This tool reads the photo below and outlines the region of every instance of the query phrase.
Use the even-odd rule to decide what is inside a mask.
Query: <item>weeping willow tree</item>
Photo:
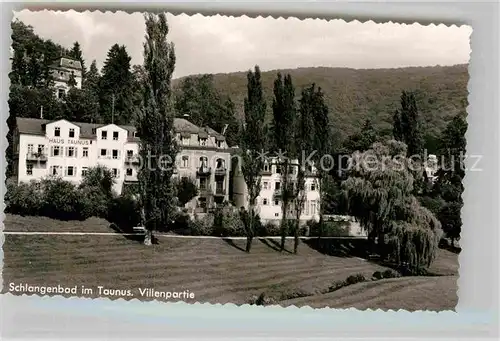
[[[342,189],[347,201],[349,214],[356,217],[362,227],[367,233],[371,244],[382,257],[387,258],[399,264],[406,264],[413,272],[428,267],[435,258],[442,232],[440,223],[431,212],[422,206],[413,194],[414,182],[414,176],[419,176],[420,167],[407,158],[407,148],[404,143],[396,141],[389,141],[385,143],[376,142],[369,150],[362,153],[356,151],[352,156],[347,179],[342,184]]]

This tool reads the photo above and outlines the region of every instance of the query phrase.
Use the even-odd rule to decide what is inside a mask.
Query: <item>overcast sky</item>
[[[223,73],[248,70],[258,65],[264,70],[317,66],[363,68],[386,68],[410,66],[449,65],[468,63],[470,50],[469,39],[472,29],[467,26],[458,27],[387,24],[353,22],[316,20],[282,19],[214,16],[210,17],[181,15],[177,16],[168,15],[170,30],[169,39],[175,43],[177,60],[174,77],[205,73]],[[71,47],[75,40],[81,44],[87,66],[95,59],[100,69],[110,47],[116,43],[126,46],[134,64],[142,64],[142,55],[145,30],[143,14],[87,12],[55,12],[51,11],[35,12],[24,10],[13,15],[32,27],[41,38],[50,39],[64,46]]]

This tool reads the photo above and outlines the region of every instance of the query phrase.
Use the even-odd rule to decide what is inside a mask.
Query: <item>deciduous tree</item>
[[[266,112],[266,103],[263,94],[260,70],[257,65],[254,72],[250,71],[247,74],[247,94],[244,103],[245,122],[242,131],[240,145],[242,150],[241,155],[242,163],[241,167],[248,193],[248,215],[244,214],[245,227],[247,236],[246,252],[250,252],[253,239],[255,232],[255,227],[256,211],[255,213],[256,200],[260,193],[261,187],[261,174],[264,164],[264,159],[261,154],[264,152],[266,145],[265,129],[263,124]]]
[[[166,17],[163,13],[157,15],[149,13],[145,15],[146,27],[146,41],[144,45],[144,71],[143,100],[138,115],[137,130],[141,139],[139,154],[146,163],[139,171],[138,176],[140,191],[140,199],[146,231],[145,245],[152,245],[152,232],[171,223],[175,210],[174,198],[175,192],[172,179],[174,162],[178,149],[174,133],[174,121],[175,111],[172,98],[171,79],[174,71],[176,59],[174,48],[174,44],[167,40],[169,29]]]

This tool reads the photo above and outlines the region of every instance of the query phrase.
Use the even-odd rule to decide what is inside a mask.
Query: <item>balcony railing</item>
[[[223,176],[227,174],[227,169],[224,167],[217,167],[214,172],[216,176]]]
[[[138,155],[134,155],[130,156],[128,154],[125,158],[125,163],[128,164],[136,164],[140,163],[139,157]]]
[[[31,161],[43,161],[43,162],[47,161],[47,156],[45,153],[41,152],[42,153],[34,152],[28,152],[26,158],[26,160]]]
[[[207,175],[211,174],[211,170],[212,171],[210,167],[203,166],[199,166],[201,167],[198,167],[197,172],[198,175]]]
[[[222,187],[216,187],[215,194],[217,196],[225,196],[226,194],[226,192],[224,188]]]
[[[208,197],[212,195],[211,185],[205,185],[204,186],[200,186],[199,191],[199,196],[202,197]]]
[[[261,175],[266,175],[268,176],[272,175],[272,171],[270,167],[269,169],[264,169],[260,171]]]

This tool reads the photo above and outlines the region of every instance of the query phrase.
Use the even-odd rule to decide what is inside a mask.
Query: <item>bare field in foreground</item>
[[[245,240],[159,238],[159,243],[148,248],[132,238],[116,234],[104,236],[46,235],[5,235],[3,276],[4,280],[4,292],[9,290],[9,283],[51,286],[82,287],[93,288],[93,294],[79,295],[89,297],[102,297],[97,290],[98,286],[114,289],[130,289],[134,297],[145,301],[152,298],[142,297],[138,288],[153,288],[158,291],[189,291],[195,294],[195,298],[185,302],[200,302],[245,304],[251,296],[263,293],[283,293],[300,292],[311,296],[278,302],[282,305],[302,305],[339,307],[410,309],[454,309],[457,301],[456,290],[456,279],[458,267],[457,255],[441,250],[438,258],[430,269],[447,277],[411,277],[356,284],[328,294],[320,294],[336,281],[343,281],[350,275],[361,273],[368,278],[376,271],[382,271],[386,268],[359,258],[326,256],[301,242],[298,255],[276,251],[276,240],[255,239],[250,255],[243,252]],[[110,228],[91,231],[87,232],[113,232]],[[292,241],[287,241],[287,250],[293,249]],[[14,230],[6,220],[6,231]]]

